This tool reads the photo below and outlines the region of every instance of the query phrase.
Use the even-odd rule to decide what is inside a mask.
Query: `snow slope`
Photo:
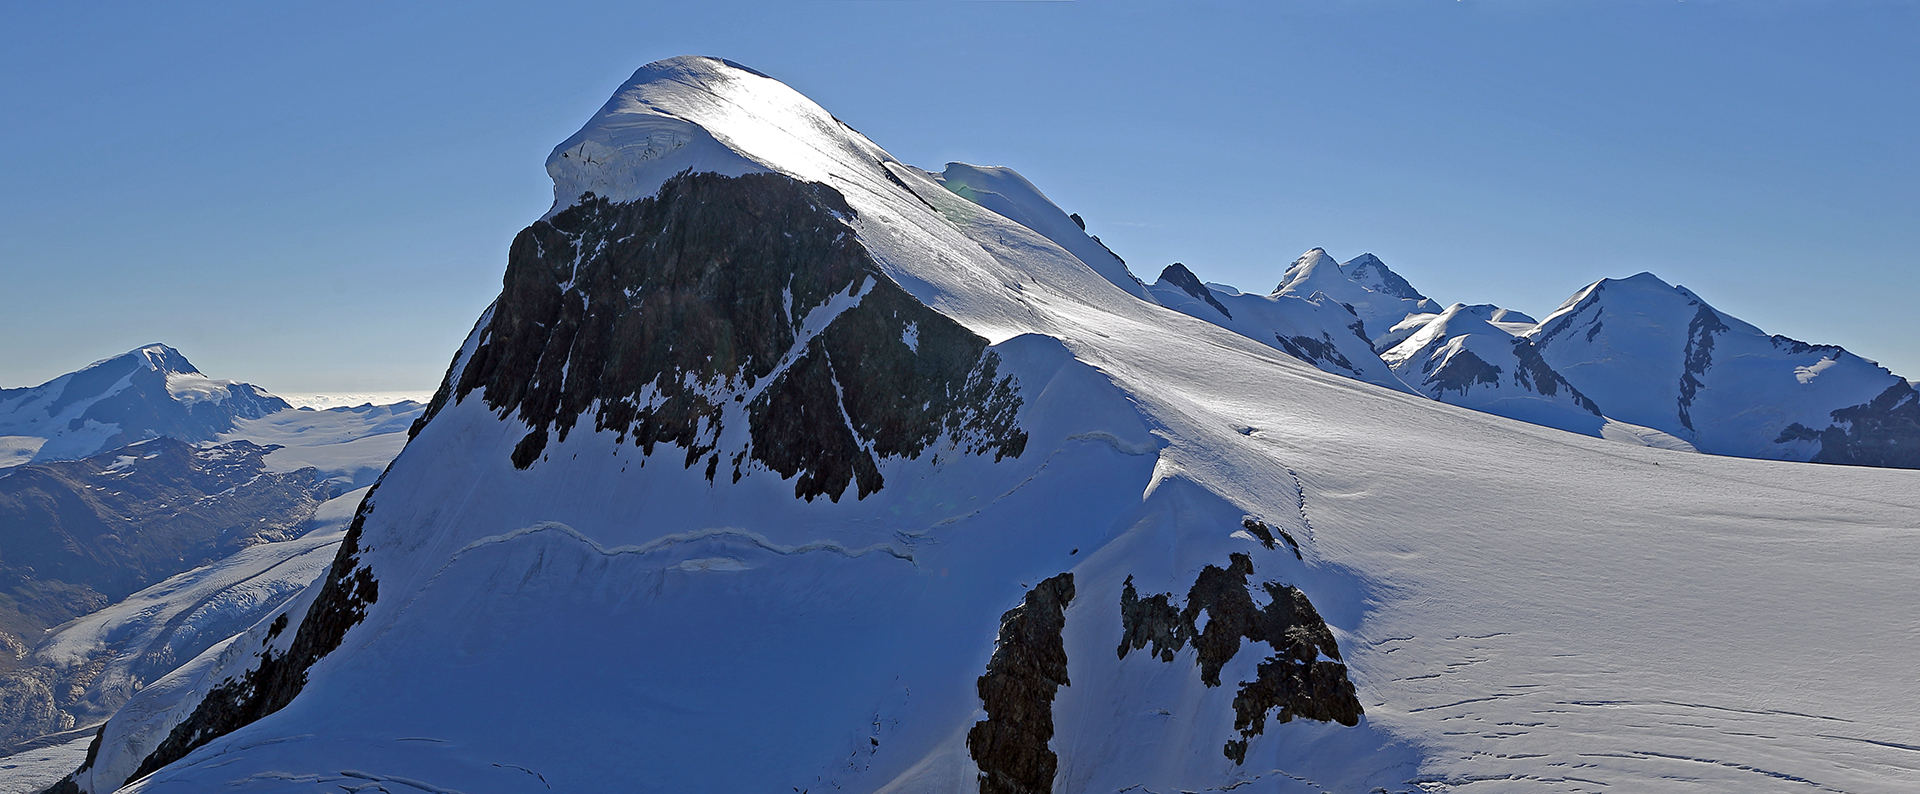
[[[556,211],[516,241],[508,290],[469,336],[428,419],[367,499],[325,584],[296,601],[294,630],[258,626],[169,679],[169,692],[212,693],[207,703],[261,703],[242,676],[255,652],[279,665],[332,635],[291,702],[223,736],[174,731],[204,743],[127,791],[981,791],[980,768],[1046,775],[1028,791],[1254,791],[1887,791],[1915,787],[1920,597],[1906,584],[1920,557],[1920,473],[1721,458],[1625,446],[1502,419],[1335,376],[1218,325],[1138,299],[1046,236],[951,194],[773,80],[719,60],[682,57],[646,67],[556,156],[593,151],[595,161],[558,170]],[[793,344],[765,380],[687,370],[635,397],[636,410],[715,405],[682,440],[633,442],[646,428],[581,421],[549,439],[547,402],[496,411],[486,402],[604,383],[585,347],[494,349],[530,337],[522,306],[618,306],[648,293],[589,291],[647,250],[621,223],[660,216],[577,199],[590,188],[702,216],[697,197],[751,183],[733,228],[670,226],[683,246],[709,233],[760,234],[772,205],[805,222],[772,227],[793,238],[858,244],[879,269],[798,303],[800,280],[739,285],[752,301],[786,295],[774,330]],[[1365,712],[1354,727],[1261,711],[1261,733],[1235,723],[1237,686],[1294,663],[1235,639],[1212,687],[1199,667],[1219,645],[1129,651],[1125,594],[1199,600],[1229,566],[1258,582],[1289,582],[1310,599],[1338,644],[1287,657],[1309,667],[1344,660]],[[892,285],[992,346],[980,355],[1014,383],[1020,444],[989,456],[950,433],[915,455],[886,453],[886,431],[856,416],[880,376],[816,356],[855,330],[915,316],[911,333],[853,339],[871,353],[919,363],[941,321],[893,298]],[[779,443],[872,462],[884,484],[801,500],[810,483],[755,461]],[[836,398],[796,405],[822,434],[761,436],[748,408],[805,375]],[[111,740],[77,783],[86,791],[112,791],[152,744]],[[833,188],[847,207],[803,186],[674,177],[690,166],[768,171]],[[1010,679],[1016,692],[1055,693],[1018,720],[998,705]],[[980,734],[1041,743],[1031,755],[969,741]],[[1203,638],[1241,618],[1209,603]],[[738,479],[703,463],[708,453],[744,462]],[[844,433],[855,451],[805,446]],[[709,272],[746,274],[754,263],[741,258]],[[483,364],[494,387],[466,391]]]
[[[1124,262],[1097,239],[1087,234],[1081,220],[1063,211],[1020,174],[1007,167],[985,167],[956,162],[948,164],[943,173],[927,175],[949,190],[975,204],[990,210],[1044,237],[1063,248],[1110,282],[1137,297],[1150,300],[1145,285],[1128,270]]]

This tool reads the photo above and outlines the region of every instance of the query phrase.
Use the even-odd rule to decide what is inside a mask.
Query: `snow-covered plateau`
[[[1769,341],[1685,294],[1639,277],[1593,285],[1546,319],[1427,300],[1377,260],[1303,256],[1272,296],[1244,295],[1172,269],[1147,286],[1026,180],[1003,168],[910,168],[779,81],[719,59],[686,57],[647,65],[548,160],[556,203],[512,242],[503,292],[475,325],[407,444],[359,504],[325,572],[279,608],[136,693],[56,791],[239,792],[857,791],[862,792],[1873,792],[1920,790],[1920,590],[1920,471],[1694,454],[1686,449],[1761,438],[1714,397],[1723,371],[1764,380],[1779,362],[1852,385],[1778,411],[1813,436],[1779,445],[1849,444],[1866,425],[1817,414],[1880,399],[1851,354]],[[1580,347],[1633,354],[1677,383],[1671,398],[1611,392]],[[1573,433],[1449,404],[1445,396],[1491,386],[1512,391],[1484,401],[1584,423]]]

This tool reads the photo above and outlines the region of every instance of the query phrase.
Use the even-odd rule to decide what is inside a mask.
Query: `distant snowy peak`
[[[1316,247],[1307,251],[1293,261],[1283,273],[1281,281],[1273,290],[1271,294],[1298,293],[1301,285],[1315,281],[1315,276],[1325,273],[1330,270],[1344,278],[1345,274],[1339,273],[1339,265],[1324,249]]]
[[[1410,315],[1424,313],[1437,314],[1443,307],[1419,293],[1403,278],[1389,270],[1378,258],[1368,254],[1341,265],[1323,249],[1314,248],[1299,257],[1288,267],[1273,294],[1309,298],[1318,292],[1348,307],[1364,323],[1367,338],[1377,348],[1385,349],[1382,343],[1388,331]]]
[[[1157,303],[1180,312],[1219,325],[1327,371],[1403,392],[1412,390],[1382,362],[1367,336],[1365,325],[1350,307],[1318,291],[1306,296],[1291,294],[1256,295],[1215,288],[1203,283],[1184,265],[1176,262],[1163,270],[1158,281],[1147,288]]]
[[[1383,360],[1406,382],[1433,399],[1512,418],[1596,436],[1605,422],[1599,407],[1545,363],[1532,342],[1494,324],[1490,318],[1502,312],[1497,307],[1456,304],[1422,324],[1417,331],[1383,355]]]
[[[1373,253],[1365,253],[1341,265],[1341,270],[1350,279],[1372,291],[1405,299],[1424,301],[1429,299],[1420,293],[1402,277],[1392,271]]]
[[[251,384],[210,378],[197,370],[177,349],[155,343],[102,361],[35,387],[0,391],[0,468],[35,461],[75,459],[146,438],[171,437],[194,442],[207,441],[231,429],[237,419],[255,419],[289,407],[287,403]]]
[[[1876,364],[1832,345],[1813,345],[1765,331],[1713,308],[1688,289],[1667,283],[1649,272],[1627,278],[1598,281],[1577,293],[1525,335],[1537,345],[1544,360],[1615,419],[1653,428],[1687,440],[1704,452],[1753,457],[1920,467],[1920,433],[1900,429],[1920,418],[1920,408],[1902,397],[1912,389],[1904,380]],[[1863,446],[1855,432],[1871,434],[1877,440]]]

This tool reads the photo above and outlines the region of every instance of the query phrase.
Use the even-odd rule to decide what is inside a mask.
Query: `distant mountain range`
[[[1686,288],[1668,284],[1650,273],[1596,282],[1580,290],[1543,320],[1488,304],[1439,306],[1370,253],[1341,264],[1318,248],[1295,260],[1271,295],[1246,295],[1223,285],[1204,285],[1182,265],[1170,266],[1150,288],[1161,304],[1230,329],[1333,372],[1468,408],[1592,436],[1638,444],[1742,457],[1920,469],[1920,401],[1911,382],[1837,346],[1811,344],[1766,332],[1715,309]]]

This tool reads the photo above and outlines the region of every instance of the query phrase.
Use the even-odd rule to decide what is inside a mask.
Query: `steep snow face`
[[[752,95],[746,104],[769,101],[791,108],[792,98],[754,78],[759,76],[736,65],[711,63],[706,59],[681,58],[647,65],[607,102],[590,123],[554,149],[545,165],[554,182],[555,199],[549,218],[589,193],[614,202],[627,202],[652,195],[667,178],[684,171],[737,175],[771,170],[726,140],[717,140],[709,128],[660,108],[703,105],[716,114],[745,115],[733,96]],[[758,139],[781,137],[757,125],[739,124],[721,129]],[[815,117],[805,120],[815,125],[831,123]]]
[[[1316,248],[1305,253],[1289,266],[1273,294],[1306,297],[1321,293],[1350,308],[1365,324],[1368,339],[1377,346],[1387,331],[1411,314],[1439,312],[1440,306],[1416,291],[1402,278],[1388,269],[1378,258],[1368,254],[1340,265],[1322,249]]]
[[[721,790],[928,792],[1031,790],[1447,791],[1522,780],[1530,791],[1892,789],[1919,785],[1909,762],[1920,633],[1887,631],[1885,615],[1913,611],[1920,500],[1914,472],[1795,466],[1631,448],[1454,408],[1325,373],[1266,343],[1132,296],[1053,241],[902,166],[770,80],[715,60],[680,59],[645,70],[628,89],[778,174],[660,180],[655,205],[566,200],[509,286],[463,347],[430,414],[362,507],[322,585],[302,595],[284,632],[261,624],[162,684],[203,694],[145,762],[106,742],[95,768],[147,774],[127,790],[252,792],[406,786],[426,791]],[[713,321],[758,299],[724,292],[756,259],[715,258],[699,239],[719,228],[677,224],[681,237],[591,236],[576,221],[687,208],[685,188],[752,183],[816,204],[756,217],[752,200],[731,205],[746,233],[827,246],[812,262],[849,264],[820,302],[765,284],[773,325],[800,339],[782,305],[826,324],[870,320],[887,356],[928,348],[929,324],[910,306],[917,347],[877,297],[888,283],[983,342],[1018,400],[1019,453],[982,456],[940,437],[915,454],[879,454],[850,390],[899,385],[854,372],[830,348],[811,365],[818,391],[769,417],[804,418],[870,456],[880,488],[839,498],[795,498],[799,475],[772,468],[711,477],[707,408],[759,399],[720,378],[748,360]],[[676,353],[676,336],[610,335],[612,356],[580,358],[587,306],[678,312],[700,330]],[[613,277],[653,240],[713,275],[658,305]],[[653,362],[708,360],[714,370],[675,366],[682,402],[631,398],[661,419],[641,429],[607,410]],[[812,341],[760,379],[778,384],[810,353]],[[824,206],[859,245],[835,249]],[[537,426],[554,428],[532,456],[514,455]],[[1357,709],[1346,705],[1327,665],[1343,666]],[[722,408],[720,442],[751,426]],[[91,771],[78,782],[97,794],[121,782]],[[606,165],[646,171],[658,158]]]
[[[1872,401],[1905,383],[1876,364],[1833,346],[1812,345],[1773,335],[1716,310],[1685,288],[1669,285],[1647,272],[1625,279],[1600,281],[1576,294],[1526,335],[1537,345],[1544,360],[1601,407],[1609,417],[1654,428],[1686,440],[1705,452],[1765,458],[1808,460],[1820,452],[1815,440],[1821,429],[1848,423],[1834,412],[1859,406],[1862,413],[1872,413]],[[1788,431],[1796,425],[1811,431],[1802,437]],[[1920,453],[1908,453],[1919,464]]]
[[[1393,371],[1423,394],[1439,401],[1596,437],[1606,421],[1597,405],[1570,385],[1543,361],[1531,341],[1511,334],[1490,322],[1496,307],[1456,304],[1424,323],[1411,336],[1381,356]]]
[[[76,459],[137,441],[164,436],[193,442],[208,441],[231,429],[237,420],[253,419],[290,407],[283,401],[250,384],[210,378],[201,373],[175,349],[157,343],[102,361],[35,387],[0,391],[0,470],[26,462]]]
[[[1364,322],[1347,306],[1318,291],[1308,298],[1291,294],[1255,295],[1217,289],[1203,284],[1180,262],[1164,269],[1159,280],[1148,288],[1158,304],[1234,331],[1330,372],[1398,391],[1411,391],[1409,387],[1381,361],[1367,337]]]
[[[1115,285],[1142,299],[1151,300],[1143,283],[1128,270],[1123,260],[1108,249],[1095,237],[1088,235],[1082,225],[1052,202],[1025,178],[1010,168],[977,166],[957,162],[949,163],[944,171],[931,177],[942,186],[973,203],[992,211],[1039,234],[1063,248]]]
[[[1403,278],[1389,269],[1378,257],[1371,253],[1366,253],[1340,265],[1340,271],[1351,280],[1370,291],[1399,298],[1420,301],[1429,300]]]

